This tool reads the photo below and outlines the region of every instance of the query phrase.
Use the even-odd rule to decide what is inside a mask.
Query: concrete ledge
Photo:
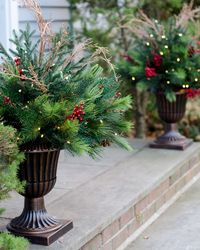
[[[73,159],[68,156],[61,159],[57,186],[50,196],[47,208],[50,213],[55,215],[59,218],[64,219],[71,218],[74,223],[74,229],[57,242],[48,247],[44,247],[35,245],[31,245],[30,250],[40,249],[93,250],[101,249],[106,250],[113,250],[119,248],[121,244],[148,220],[161,207],[187,184],[200,170],[200,143],[195,143],[184,151],[176,151],[152,149],[147,147],[147,142],[143,142],[134,140],[130,142],[137,147],[134,153],[128,153],[115,148],[109,148],[101,161],[95,162],[86,158],[81,158],[77,163],[77,158]],[[17,215],[21,209],[18,205],[19,198],[14,194],[12,199],[1,204],[8,210],[3,217],[10,218]],[[71,181],[71,177],[78,180],[76,184],[67,184],[67,180]],[[81,169],[75,167],[79,164],[81,159]],[[84,168],[86,172],[83,179],[84,170]],[[5,219],[1,224],[5,225]],[[72,168],[76,168],[74,173]],[[10,208],[14,206],[14,211]]]

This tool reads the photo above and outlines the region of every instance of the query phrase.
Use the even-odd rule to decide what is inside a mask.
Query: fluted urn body
[[[24,148],[25,158],[24,162],[20,165],[19,172],[19,177],[21,181],[25,181],[26,183],[24,191],[21,195],[25,196],[24,208],[21,215],[11,220],[10,224],[7,226],[8,230],[17,235],[23,236],[28,238],[32,242],[37,244],[48,245],[55,241],[55,240],[73,227],[72,221],[61,221],[49,215],[45,207],[44,200],[44,196],[50,192],[53,188],[56,182],[57,167],[60,151],[59,149],[48,149],[44,146],[34,147],[29,146]]]
[[[187,100],[186,93],[178,92],[176,94],[176,101],[171,102],[168,100],[163,92],[158,92],[156,95],[156,100],[158,111],[158,113],[162,121],[164,121],[165,125],[165,130],[164,134],[157,138],[154,142],[150,144],[150,147],[157,148],[172,149],[183,150],[187,147],[192,143],[192,140],[185,137],[178,132],[176,123],[180,121],[183,117],[185,113]]]

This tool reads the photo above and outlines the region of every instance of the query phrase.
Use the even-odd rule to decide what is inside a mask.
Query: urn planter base
[[[48,214],[44,205],[44,197],[38,198],[25,198],[25,203],[23,211],[21,215],[11,220],[10,224],[8,224],[7,229],[11,232],[17,236],[22,236],[28,239],[31,243],[43,245],[50,245],[60,237],[73,228],[73,223],[69,220],[59,220],[53,217]]]
[[[31,243],[36,244],[48,246],[57,240],[73,228],[73,224],[72,221],[68,220],[59,220],[60,226],[59,228],[49,232],[29,232],[26,230],[19,231],[21,230],[17,229],[19,230],[14,229],[10,223],[7,227],[7,229],[15,235],[17,236],[21,236],[27,238]]]
[[[159,137],[153,142],[150,145],[151,148],[170,149],[180,150],[184,150],[189,146],[192,144],[193,140],[191,139],[189,139],[179,133],[176,129],[176,124],[166,124],[166,129],[164,134]]]

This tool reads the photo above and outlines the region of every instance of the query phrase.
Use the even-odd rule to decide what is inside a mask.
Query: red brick
[[[189,171],[190,167],[189,162],[186,162],[180,169],[180,175],[182,176],[187,172]]]
[[[101,234],[99,234],[96,236],[90,241],[81,248],[81,250],[99,250],[102,246],[102,239]]]
[[[128,232],[128,228],[127,227],[125,228],[121,231],[113,238],[112,243],[113,250],[117,249],[128,237],[129,236]]]
[[[150,205],[143,211],[142,216],[142,223],[145,223],[156,211],[156,209],[155,202]]]
[[[112,241],[110,241],[104,245],[103,246],[101,249],[102,250],[112,250],[113,249],[112,245]]]
[[[129,224],[127,227],[128,229],[128,235],[130,236],[137,230],[139,225],[138,224],[136,220],[137,219],[133,219]]]
[[[182,177],[182,178],[178,180],[175,184],[176,192],[180,191],[185,185],[185,177]]]
[[[127,212],[122,215],[119,220],[120,222],[120,228],[123,228],[132,218],[133,220],[134,215],[133,208],[130,208]]]
[[[135,207],[134,211],[135,209],[135,214],[138,214],[139,213],[147,207],[149,202],[149,196],[147,196],[141,200],[137,203],[136,203]]]
[[[164,205],[165,201],[165,194],[164,194],[158,198],[155,203],[155,207],[156,211],[158,210]]]
[[[200,156],[196,155],[192,157],[189,162],[190,168],[192,168],[195,164],[199,162],[199,157]]]
[[[111,239],[119,230],[120,229],[119,220],[116,220],[113,222],[107,227],[103,230],[102,235],[103,243],[104,243]]]
[[[165,201],[167,201],[171,199],[176,193],[176,188],[174,184],[173,186],[172,186],[166,191],[165,196]]]
[[[179,168],[174,174],[169,177],[169,185],[171,186],[172,185],[180,178],[181,174],[181,170]]]
[[[191,169],[189,172],[188,170],[188,173],[184,176],[185,180],[185,183],[188,183],[192,180],[193,176]]]

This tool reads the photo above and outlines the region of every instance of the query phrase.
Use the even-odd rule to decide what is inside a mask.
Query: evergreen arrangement
[[[180,91],[187,92],[189,97],[194,97],[200,93],[198,89],[200,86],[200,45],[198,39],[198,29],[193,32],[189,28],[193,21],[200,16],[200,8],[192,9],[192,4],[188,5],[185,5],[179,15],[169,18],[166,23],[160,23],[156,20],[150,18],[141,11],[139,17],[132,19],[125,25],[127,29],[129,29],[135,39],[135,46],[125,55],[119,64],[119,72],[127,79],[137,86],[137,88],[143,91],[148,90],[152,92],[161,91],[165,93],[166,97],[169,101],[175,101],[176,97],[175,92]]]
[[[44,21],[41,10],[37,2],[33,0],[24,0],[26,6],[33,10],[36,16],[37,21],[40,34],[40,38],[36,44],[33,44],[32,39],[34,32],[27,26],[26,30],[22,31],[18,34],[14,31],[14,38],[10,40],[15,46],[16,49],[8,52],[0,44],[0,50],[3,60],[0,70],[0,116],[4,124],[12,126],[17,129],[18,144],[22,145],[27,144],[47,145],[49,147],[60,148],[64,148],[75,154],[80,154],[85,152],[92,156],[97,155],[101,149],[101,145],[105,140],[123,147],[130,150],[131,148],[122,136],[128,132],[132,127],[131,123],[125,120],[124,114],[131,106],[131,100],[130,96],[122,97],[119,91],[119,82],[116,76],[112,65],[106,55],[105,49],[101,48],[97,48],[93,54],[89,54],[89,48],[92,47],[91,42],[79,43],[72,49],[68,34],[65,30],[61,30],[59,34],[53,34],[49,24]],[[110,77],[104,77],[102,68],[96,63],[99,58],[107,62],[113,73]]]
[[[0,124],[0,200],[7,198],[9,194],[9,191],[13,190],[17,190],[19,192],[23,190],[23,183],[20,183],[17,177],[17,172],[18,166],[23,159],[23,154],[19,152],[16,141],[16,131],[11,127]],[[0,233],[0,249],[11,250],[22,250],[27,249],[28,243],[26,240],[19,237],[16,237],[8,233]],[[4,209],[2,207],[0,210],[0,215],[3,213]]]

